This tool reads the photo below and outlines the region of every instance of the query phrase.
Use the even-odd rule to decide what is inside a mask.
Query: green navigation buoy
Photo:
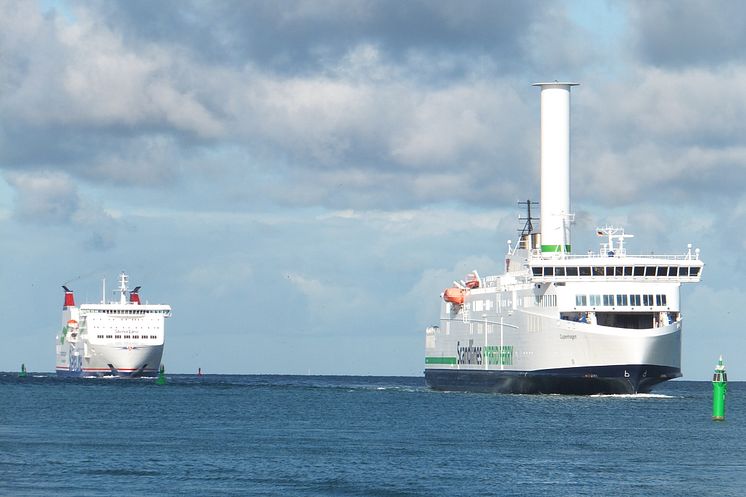
[[[159,371],[158,379],[157,377],[156,381],[156,385],[163,385],[166,383],[165,372],[165,368],[162,364]]]
[[[21,368],[21,370],[19,374],[19,377],[26,377],[27,375],[27,371],[25,365],[25,363],[22,363]]]
[[[727,374],[724,368],[722,354],[715,369],[712,382],[713,388],[713,412],[712,419],[718,421],[722,421],[725,419],[724,414],[726,393],[727,391]]]

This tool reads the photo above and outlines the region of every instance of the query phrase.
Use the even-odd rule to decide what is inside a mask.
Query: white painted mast
[[[126,298],[128,278],[127,274],[121,271],[119,281],[119,291],[120,295],[119,304],[127,304],[127,298]]]
[[[570,228],[571,217],[570,210],[570,89],[578,83],[556,82],[533,84],[541,88],[541,188],[540,211],[541,251],[543,256],[547,257],[553,254],[571,251]]]

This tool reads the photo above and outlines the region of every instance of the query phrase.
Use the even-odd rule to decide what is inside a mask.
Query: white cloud
[[[31,174],[13,172],[5,174],[6,179],[15,190],[16,195],[15,208],[15,214],[18,219],[45,224],[63,224],[71,222],[80,206],[80,200],[77,189],[70,177],[63,173],[55,172],[43,172]]]

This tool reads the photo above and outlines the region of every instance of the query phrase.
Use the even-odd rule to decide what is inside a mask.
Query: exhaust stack
[[[130,295],[129,302],[135,304],[140,304],[139,289],[140,291],[141,286],[136,286],[130,293]]]
[[[570,89],[578,83],[556,82],[533,84],[541,88],[541,189],[540,212],[541,248],[542,256],[547,257],[553,254],[571,252],[570,229],[571,216],[570,211]]]
[[[73,291],[69,289],[65,286],[63,284],[62,288],[64,289],[65,293],[64,300],[63,309],[70,307],[75,307],[74,296]]]

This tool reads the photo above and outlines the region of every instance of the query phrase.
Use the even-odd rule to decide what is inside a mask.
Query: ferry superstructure
[[[574,83],[537,83],[541,90],[541,200],[540,231],[534,230],[530,210],[517,244],[509,241],[503,275],[480,277],[476,271],[443,292],[439,326],[427,327],[425,335],[425,378],[432,389],[504,393],[611,394],[647,392],[660,382],[681,376],[682,317],[680,297],[680,284],[700,282],[703,266],[698,249],[693,251],[690,244],[681,255],[628,255],[625,240],[632,237],[619,227],[605,226],[596,229],[602,240],[599,251],[573,255],[570,239],[569,166],[570,162],[569,117],[570,90]]]
[[[62,328],[56,339],[56,371],[58,376],[110,376],[131,377],[156,375],[161,362],[165,338],[165,319],[171,316],[171,306],[163,304],[143,304],[140,299],[140,285],[129,291],[128,286],[128,276],[123,271],[119,276],[118,300],[106,302],[104,289],[101,303],[76,305],[73,291],[63,285],[65,293],[62,317]]]

